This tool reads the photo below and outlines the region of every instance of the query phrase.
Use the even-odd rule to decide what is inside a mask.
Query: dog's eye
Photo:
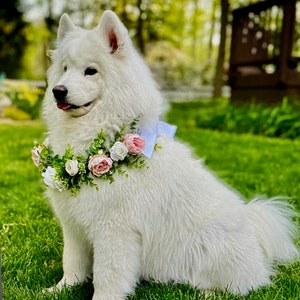
[[[90,75],[91,76],[96,74],[97,72],[98,71],[94,68],[89,67],[87,68],[86,69],[84,73],[85,77],[87,75]]]
[[[67,66],[64,66],[64,72],[68,71],[67,70]]]

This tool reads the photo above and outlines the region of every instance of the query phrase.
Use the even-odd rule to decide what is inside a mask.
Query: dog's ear
[[[110,48],[111,55],[112,54],[116,52],[116,51],[121,49],[124,48],[124,47],[129,36],[127,30],[115,13],[109,10],[106,10],[103,14],[97,27],[97,30],[100,30],[101,34],[103,34],[107,41]]]
[[[58,42],[59,42],[64,38],[67,33],[75,29],[76,29],[76,27],[68,15],[69,14],[64,13],[61,17],[59,23],[59,25],[57,35]]]

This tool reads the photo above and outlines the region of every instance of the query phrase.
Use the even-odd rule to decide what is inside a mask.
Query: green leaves
[[[106,149],[105,148],[105,144],[106,140],[104,132],[102,128],[101,131],[98,133],[97,138],[94,139],[90,145],[86,152],[88,156],[92,156],[93,155],[98,154],[100,149],[102,150],[103,149],[108,150]]]
[[[176,122],[178,118],[181,120],[179,127],[192,127],[207,128],[215,130],[239,133],[249,133],[273,137],[280,137],[284,138],[295,139],[300,137],[300,118],[299,107],[295,104],[288,103],[287,99],[284,99],[281,105],[273,106],[265,106],[261,104],[254,104],[248,103],[241,106],[237,106],[227,103],[223,98],[222,101],[205,101],[189,103],[174,103],[172,115],[170,115],[172,122]],[[180,118],[185,115],[185,118]]]

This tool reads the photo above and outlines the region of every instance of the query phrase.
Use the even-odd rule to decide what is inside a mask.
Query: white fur
[[[155,151],[151,159],[147,159],[148,169],[128,169],[128,177],[117,175],[113,184],[99,180],[99,190],[83,185],[80,194],[74,198],[68,191],[61,192],[50,189],[46,192],[61,223],[64,239],[63,267],[64,275],[57,287],[76,284],[84,280],[93,273],[94,300],[124,299],[128,293],[132,293],[140,278],[152,278],[164,282],[173,281],[189,283],[200,289],[217,288],[244,295],[250,291],[270,283],[273,262],[287,262],[297,258],[298,251],[292,241],[296,233],[296,227],[290,219],[294,212],[280,200],[253,201],[248,204],[243,201],[238,194],[214,177],[200,162],[195,160],[186,146],[161,135],[156,142],[163,147]],[[162,98],[148,69],[133,47],[125,28],[113,12],[105,11],[97,27],[89,31],[76,27],[66,14],[62,16],[59,27],[57,48],[52,54],[53,63],[48,72],[49,84],[44,104],[43,111],[49,130],[49,141],[56,153],[63,154],[69,143],[76,154],[82,154],[102,127],[109,136],[124,123],[129,123],[139,115],[143,116],[139,126],[144,127],[151,126],[157,122],[162,104]],[[57,109],[51,90],[56,85],[65,85],[68,89],[68,102],[80,106],[94,100],[92,105],[70,112]],[[98,73],[92,76],[84,76],[84,70],[91,66],[97,69]],[[110,33],[115,34],[118,47],[113,52],[110,43]]]

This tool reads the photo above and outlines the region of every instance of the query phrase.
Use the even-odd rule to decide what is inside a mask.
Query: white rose
[[[49,187],[53,189],[57,189],[60,191],[64,190],[63,189],[63,186],[61,182],[59,182],[56,178],[55,180],[56,173],[55,169],[52,167],[48,166],[45,172],[42,173],[43,180],[45,184]]]
[[[115,142],[115,143],[110,150],[110,156],[112,160],[116,161],[120,160],[124,160],[128,152],[128,150],[124,143],[120,142]]]
[[[76,160],[68,160],[65,165],[65,169],[67,173],[71,176],[75,176],[78,172],[79,170],[78,165],[78,161]]]

